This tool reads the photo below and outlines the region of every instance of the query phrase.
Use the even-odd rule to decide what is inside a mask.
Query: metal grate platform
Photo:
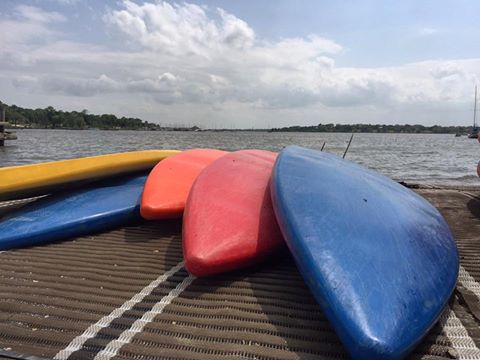
[[[27,354],[45,358],[68,359],[215,359],[234,358],[257,359],[347,359],[347,354],[301,278],[288,252],[277,254],[266,263],[250,269],[205,279],[195,279],[182,268],[181,225],[179,221],[144,222],[104,233],[46,245],[0,253],[0,351],[1,355],[27,359]],[[415,190],[432,202],[443,214],[452,228],[460,250],[462,267],[457,289],[442,317],[412,355],[411,359],[480,359],[480,300],[480,207],[480,189],[454,189],[420,188]],[[0,216],[20,205],[10,203],[0,207]]]

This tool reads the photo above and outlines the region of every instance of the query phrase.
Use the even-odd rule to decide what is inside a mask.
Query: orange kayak
[[[192,149],[180,153],[162,161],[155,166],[147,178],[142,196],[140,210],[142,217],[149,220],[175,218],[182,216],[187,198],[190,190],[199,173],[213,161],[228,153],[224,151],[212,149]]]

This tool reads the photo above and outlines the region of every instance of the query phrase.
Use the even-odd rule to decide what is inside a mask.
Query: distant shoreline
[[[175,128],[143,129],[145,128],[132,129],[124,128],[120,129],[110,128],[62,128],[52,128],[30,127],[21,127],[9,126],[8,128],[18,131],[19,130],[52,130],[97,131],[130,131],[163,132],[254,132],[277,133],[318,133],[325,134],[329,133],[348,134],[356,133],[357,134],[439,134],[437,135],[446,134],[466,136],[470,128],[465,126],[465,130],[460,132],[448,130],[442,131],[404,131],[360,131],[356,130],[352,131],[322,131],[300,130],[265,129],[207,129]]]
[[[187,131],[200,132],[204,131],[223,132],[227,131],[236,132],[242,131],[255,132],[304,132],[327,133],[407,133],[430,134],[447,134],[466,135],[470,130],[471,126],[445,126],[435,125],[431,126],[403,124],[390,125],[382,124],[335,124],[331,123],[306,126],[295,125],[287,127],[255,129],[251,128],[237,129],[202,129],[197,126],[178,126],[166,123],[160,124],[144,121],[138,118],[117,117],[111,114],[104,114],[100,115],[90,114],[87,110],[77,111],[67,111],[57,110],[50,106],[44,109],[32,109],[22,108],[15,105],[7,105],[0,102],[0,105],[5,107],[6,120],[12,124],[12,128],[20,129],[83,130],[132,130],[155,131]]]

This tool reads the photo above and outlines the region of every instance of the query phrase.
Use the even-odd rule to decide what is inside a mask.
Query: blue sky
[[[194,2],[200,4],[204,3],[217,7],[222,7],[244,19],[262,36],[273,39],[296,36],[305,36],[314,33],[333,39],[348,49],[338,63],[347,66],[376,66],[395,65],[427,59],[442,58],[465,58],[478,56],[480,47],[479,25],[480,1],[455,1],[377,1],[370,0],[358,1],[347,0],[343,1],[258,1],[220,1]]]
[[[86,108],[93,113],[114,113],[163,123],[192,124],[208,127],[220,123],[227,127],[259,127],[332,122],[454,124],[470,124],[474,86],[480,79],[480,2],[476,1],[274,1],[193,1],[188,2],[44,0],[18,1],[2,0],[0,7],[0,41],[0,81],[0,100],[26,107],[44,107],[50,105],[67,110]]]

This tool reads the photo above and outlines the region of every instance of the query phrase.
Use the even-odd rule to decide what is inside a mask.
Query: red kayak
[[[182,216],[187,198],[194,181],[200,172],[211,163],[227,153],[228,152],[212,149],[194,149],[181,152],[158,163],[150,173],[147,179],[142,196],[140,211],[143,218],[150,220],[159,219],[176,218]]]
[[[186,269],[195,276],[207,276],[237,269],[256,263],[281,246],[284,242],[276,221],[271,201],[269,184],[271,172],[277,155],[271,152],[259,150],[242,150],[225,155],[211,164],[200,173],[191,190],[186,204],[183,223],[183,247]]]

